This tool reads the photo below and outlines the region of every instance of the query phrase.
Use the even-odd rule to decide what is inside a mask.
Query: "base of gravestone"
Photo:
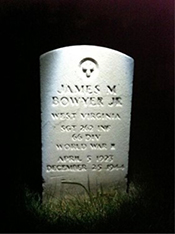
[[[125,193],[129,190],[128,189],[127,179],[124,180],[119,182],[113,183],[115,182],[109,183],[111,182],[106,183],[96,184],[95,187],[93,183],[92,186],[90,180],[88,175],[86,183],[83,183],[69,180],[65,180],[61,182],[61,183],[56,180],[55,179],[55,183],[45,183],[43,186],[43,192],[42,196],[43,198],[43,202],[48,202],[46,201],[68,198],[80,197],[86,197],[95,196],[98,194],[110,194],[116,192]]]

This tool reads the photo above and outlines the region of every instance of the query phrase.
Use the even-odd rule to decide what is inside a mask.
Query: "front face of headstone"
[[[41,102],[42,134],[42,162],[43,190],[43,197],[45,200],[49,196],[58,197],[71,194],[72,195],[80,194],[84,192],[82,185],[92,191],[96,191],[100,188],[106,190],[118,188],[125,190],[127,183],[126,178],[128,171],[128,159],[132,92],[133,70],[133,59],[119,52],[107,48],[92,46],[72,46],[51,51],[45,54],[40,57],[41,69]]]

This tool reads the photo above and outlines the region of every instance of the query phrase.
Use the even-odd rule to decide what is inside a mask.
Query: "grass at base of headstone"
[[[25,190],[25,203],[27,218],[26,231],[30,230],[36,232],[113,232],[161,232],[173,232],[172,227],[173,213],[166,214],[163,204],[161,205],[161,201],[157,197],[157,204],[155,197],[151,197],[146,191],[147,189],[143,184],[142,187],[131,184],[129,194],[118,192],[118,191],[106,193],[100,191],[95,194],[91,194],[91,197],[87,196],[81,196],[64,199],[51,200],[42,204],[40,196],[37,194],[32,192],[28,189]]]
[[[106,226],[107,227],[103,226],[106,222],[108,218],[114,216],[119,209],[123,202],[129,199],[128,195],[116,192],[104,193],[100,191],[95,194],[90,193],[84,196],[74,196],[67,198],[59,199],[52,199],[52,198],[43,204],[41,202],[40,196],[31,192],[26,188],[26,207],[29,213],[34,214],[35,218],[40,220],[36,223],[38,224],[36,228],[41,231],[48,230],[56,231],[60,230],[66,232],[73,230],[78,232],[83,231],[102,231],[106,228],[106,231],[111,230],[116,228],[116,222],[110,223],[110,227]]]

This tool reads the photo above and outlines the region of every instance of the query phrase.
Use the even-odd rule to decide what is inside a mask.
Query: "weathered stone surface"
[[[130,125],[133,75],[133,66],[134,62],[132,58],[120,52],[106,48],[94,46],[72,46],[54,50],[40,56],[41,70],[41,91],[42,145],[42,162],[43,190],[43,198],[46,199],[50,195],[55,197],[65,195],[81,193],[85,191],[81,185],[93,191],[101,187],[105,190],[113,189],[117,187],[121,189],[126,189],[126,178],[128,171],[128,157],[130,133]]]

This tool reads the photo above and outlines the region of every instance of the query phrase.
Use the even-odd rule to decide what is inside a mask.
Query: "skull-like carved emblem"
[[[87,60],[83,60],[80,65],[82,71],[88,79],[89,78],[90,78],[92,74],[93,74],[95,70],[97,65],[96,65],[95,61],[94,61],[91,59],[85,59]]]

